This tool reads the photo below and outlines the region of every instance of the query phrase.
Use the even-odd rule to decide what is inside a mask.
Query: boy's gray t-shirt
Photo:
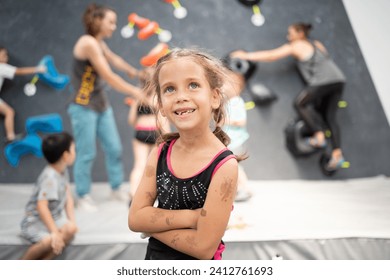
[[[59,173],[48,164],[41,173],[34,187],[32,195],[29,201],[26,206],[26,218],[31,222],[35,220],[40,220],[39,214],[37,210],[37,202],[40,200],[48,200],[48,206],[54,220],[58,219],[65,207],[66,199],[66,187],[69,182],[69,175],[66,169],[63,175]]]

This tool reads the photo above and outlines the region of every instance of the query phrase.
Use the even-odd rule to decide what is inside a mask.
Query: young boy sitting
[[[21,223],[22,236],[33,243],[22,257],[22,259],[51,259],[60,254],[73,238],[77,231],[74,212],[74,203],[71,191],[69,185],[69,178],[67,167],[73,164],[76,156],[74,140],[72,136],[66,132],[51,134],[43,138],[42,149],[44,156],[48,163],[39,176],[30,199],[26,206],[25,216]]]

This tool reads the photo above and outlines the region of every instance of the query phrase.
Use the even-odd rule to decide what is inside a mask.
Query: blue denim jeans
[[[73,169],[74,179],[76,187],[76,194],[80,197],[90,193],[92,176],[91,173],[94,160],[96,156],[96,138],[98,138],[105,155],[105,161],[109,182],[113,190],[118,189],[122,183],[124,177],[122,159],[122,147],[120,138],[115,121],[112,108],[110,107],[105,111],[100,113],[76,104],[70,104],[68,108],[68,113],[70,117],[76,148],[76,158]]]

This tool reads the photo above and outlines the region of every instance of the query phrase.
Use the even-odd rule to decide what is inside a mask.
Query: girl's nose
[[[188,100],[188,96],[185,90],[181,89],[178,89],[176,95],[176,102],[181,102],[186,101]]]

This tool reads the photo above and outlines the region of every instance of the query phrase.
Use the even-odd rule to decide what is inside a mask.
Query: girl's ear
[[[214,110],[219,108],[221,104],[221,98],[222,98],[221,94],[220,89],[215,89],[212,91],[212,95],[211,104],[213,110],[214,108]]]

